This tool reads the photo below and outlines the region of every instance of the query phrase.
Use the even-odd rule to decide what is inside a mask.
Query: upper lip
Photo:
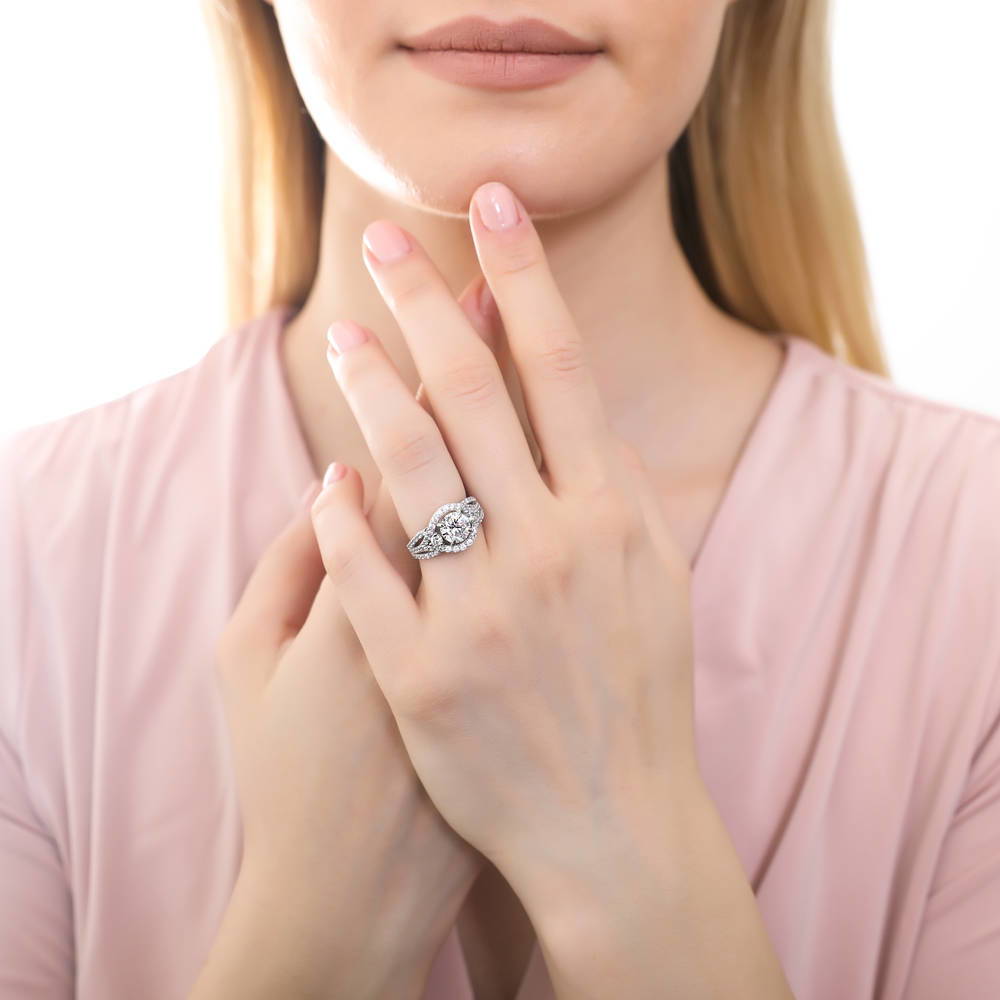
[[[401,44],[404,48],[417,49],[552,53],[576,53],[601,51],[600,46],[571,34],[565,30],[537,18],[522,19],[503,24],[480,17],[463,17],[435,27],[423,33],[402,40]]]

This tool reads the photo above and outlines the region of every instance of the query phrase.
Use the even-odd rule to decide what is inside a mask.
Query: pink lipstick
[[[415,66],[438,78],[464,85],[503,90],[525,89],[558,82],[580,71],[596,59],[603,50],[599,43],[575,36],[541,19],[530,18],[502,24],[478,17],[467,17],[446,23],[423,33],[402,40],[400,46]]]

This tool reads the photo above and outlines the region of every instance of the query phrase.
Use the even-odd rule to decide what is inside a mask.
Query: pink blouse
[[[776,333],[787,347],[781,373],[752,429],[692,571],[696,723],[701,771],[731,834],[796,1000],[996,1000],[1000,995],[1000,419],[912,394],[829,355],[802,337]],[[314,473],[277,350],[293,307],[281,305],[226,333],[190,368],[97,406],[5,435],[0,464],[0,997],[46,1000],[183,1000],[212,946],[236,876],[241,846],[240,812],[229,765],[226,724],[215,684],[212,648],[261,552],[285,523]],[[453,928],[436,957],[424,1000],[472,1000],[459,939]],[[552,998],[544,961],[536,945],[517,1000]]]

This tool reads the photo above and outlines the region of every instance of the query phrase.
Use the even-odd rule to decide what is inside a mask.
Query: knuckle
[[[536,358],[537,366],[543,374],[563,379],[579,377],[584,372],[587,363],[585,348],[579,337],[572,336],[560,331],[542,340],[547,345],[537,352]]]
[[[393,702],[400,712],[409,718],[424,722],[439,721],[455,717],[460,695],[460,690],[458,684],[445,678],[431,675],[425,671],[411,677],[394,693]]]
[[[420,423],[394,432],[385,443],[383,459],[387,468],[398,474],[407,475],[425,468],[433,464],[441,454],[441,443],[438,436],[432,428],[421,422]]]
[[[513,643],[513,631],[510,622],[501,614],[488,606],[483,606],[468,618],[464,624],[466,632],[466,642],[476,649],[482,651],[497,651],[510,648]]]
[[[567,585],[572,571],[572,563],[569,547],[560,536],[551,532],[543,534],[539,533],[524,539],[519,543],[520,557],[520,576],[530,587],[543,592],[551,592],[558,591]]]
[[[396,307],[408,308],[424,299],[432,287],[430,279],[421,267],[404,269],[402,273],[396,274],[388,290],[389,296]]]
[[[452,399],[468,404],[483,405],[493,402],[498,396],[499,379],[495,364],[487,361],[465,360],[444,370],[439,377],[438,384],[442,392]]]
[[[359,572],[364,557],[363,546],[352,544],[351,538],[344,531],[339,531],[334,535],[324,537],[322,547],[322,558],[327,575],[335,585],[347,583],[354,579]]]
[[[634,504],[627,498],[623,491],[609,481],[607,481],[589,493],[584,505],[587,535],[604,540],[621,540],[632,535],[638,528],[638,519]]]
[[[507,246],[499,256],[497,267],[500,276],[515,275],[539,266],[543,260],[541,249],[534,240],[524,239]]]

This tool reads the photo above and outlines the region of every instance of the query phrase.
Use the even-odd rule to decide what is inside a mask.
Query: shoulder
[[[979,433],[987,435],[1000,433],[1000,416],[985,412],[950,401],[921,394],[904,388],[888,377],[860,368],[837,356],[831,354],[805,337],[790,335],[788,339],[794,353],[793,363],[803,377],[805,388],[812,392],[825,392],[853,397],[853,402],[868,405],[874,412],[893,413],[912,419],[921,418],[929,421],[950,422],[965,420],[980,427]]]
[[[18,494],[35,521],[43,511],[54,522],[50,527],[56,531],[66,518],[79,518],[82,512],[108,515],[108,492],[119,478],[127,473],[129,466],[141,462],[145,477],[149,475],[149,460],[156,450],[166,455],[183,424],[201,424],[204,429],[225,412],[230,399],[252,374],[263,337],[281,316],[281,306],[225,331],[213,341],[198,361],[182,370],[138,387],[121,396],[57,418],[7,431],[0,440],[0,464],[8,495]],[[197,442],[197,435],[184,439],[184,448]]]
[[[888,378],[856,368],[806,340],[796,345],[799,377],[789,393],[787,417],[798,418],[794,428],[796,483],[808,491],[806,476],[821,491],[822,503],[815,504],[809,529],[812,540],[833,536],[839,565],[852,551],[863,566],[870,599],[887,608],[889,600],[908,607],[907,615],[928,641],[937,636],[942,668],[955,682],[958,654],[976,668],[965,673],[975,686],[977,703],[994,716],[1000,707],[1000,492],[1000,417],[902,388]]]
[[[755,532],[749,548],[755,559],[779,558],[778,567],[795,580],[810,576],[853,580],[856,592],[865,591],[865,606],[885,607],[891,602],[907,607],[915,625],[935,608],[946,609],[950,629],[968,628],[983,641],[982,652],[1000,662],[1000,650],[989,651],[989,642],[1000,642],[1000,468],[1000,417],[907,390],[886,377],[861,370],[802,338],[791,338],[787,374],[768,418],[760,460],[752,466],[754,492],[767,503],[752,526],[746,515],[739,526],[743,533]]]
[[[114,560],[125,561],[148,540],[163,536],[162,524],[171,503],[177,511],[192,506],[192,484],[218,464],[220,441],[227,441],[228,429],[239,417],[237,401],[254,394],[246,385],[259,369],[258,354],[285,307],[278,307],[222,332],[195,364],[118,397],[53,419],[0,433],[0,565],[0,727],[13,724],[20,664],[47,644],[59,641],[55,629],[76,628],[75,643],[96,620],[102,585]]]
[[[882,478],[867,478],[868,492],[894,489],[914,495],[948,486],[996,500],[1000,477],[1000,416],[905,389],[890,378],[858,368],[801,337],[791,337],[794,373],[782,417],[796,420],[796,439],[815,457],[843,472],[847,466],[882,474]]]

